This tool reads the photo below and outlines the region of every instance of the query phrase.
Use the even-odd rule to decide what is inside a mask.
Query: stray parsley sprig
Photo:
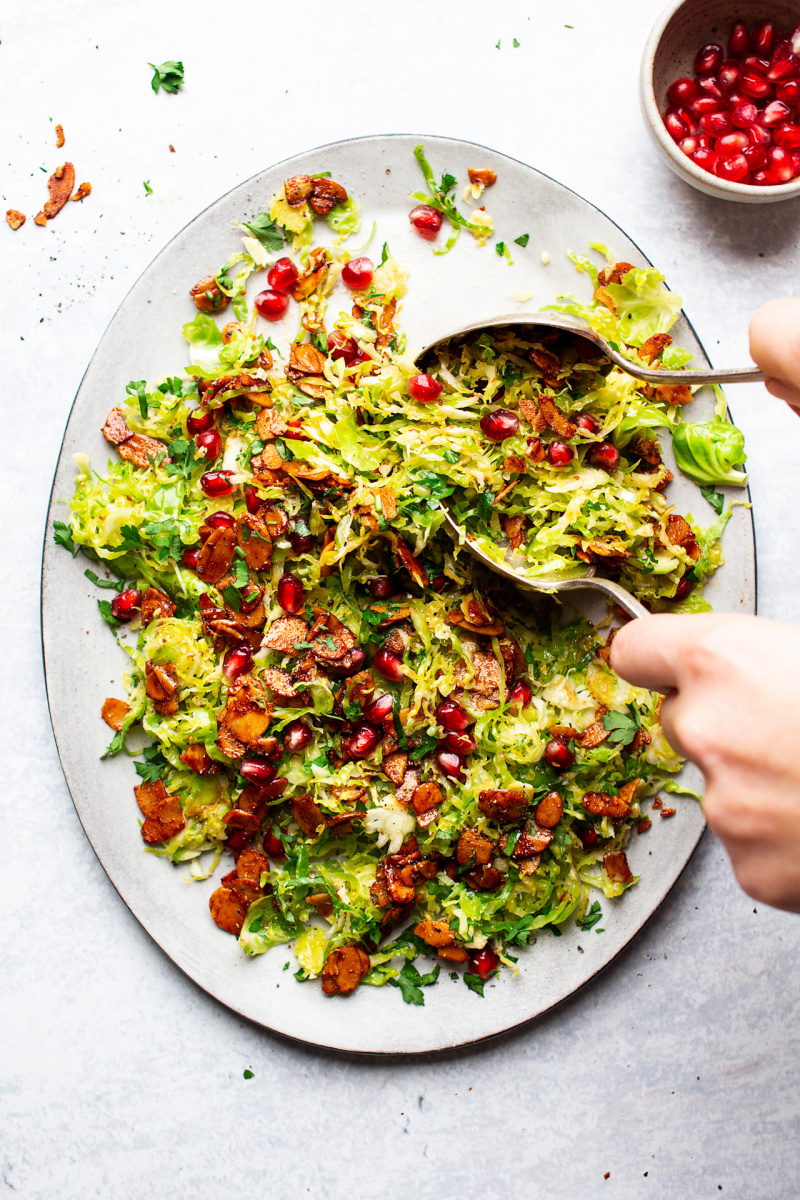
[[[54,521],[53,526],[53,534],[55,543],[68,550],[74,558],[80,548],[72,539],[70,527],[64,522],[58,521]]]
[[[155,783],[160,777],[163,771],[169,768],[169,763],[155,744],[142,750],[144,762],[134,761],[134,766],[139,777],[145,782]]]
[[[243,227],[249,231],[264,247],[267,251],[272,252],[281,250],[284,244],[284,236],[283,231],[268,214],[262,212],[255,217],[251,223],[242,223]]]
[[[443,173],[440,184],[435,179],[431,167],[424,154],[424,148],[421,143],[413,151],[421,169],[428,189],[428,193],[411,193],[411,197],[434,208],[448,218],[454,231],[453,235],[448,240],[444,249],[433,252],[440,255],[449,252],[457,241],[462,227],[481,235],[486,232],[484,228],[473,222],[456,208],[453,194],[457,185],[457,178],[447,172]]]
[[[184,67],[182,62],[170,60],[158,65],[151,63],[147,64],[155,70],[151,83],[152,90],[157,94],[160,89],[170,94],[177,94],[184,81]]]
[[[421,988],[433,985],[437,981],[440,971],[440,964],[436,965],[432,971],[422,976],[412,962],[408,961],[404,965],[398,975],[388,981],[392,986],[399,987],[404,1001],[417,1006],[424,1006],[425,1001]]]
[[[609,712],[603,715],[602,724],[609,733],[608,742],[613,745],[628,745],[633,739],[636,733],[643,726],[636,705],[632,703],[627,706],[630,716],[616,711]]]
[[[587,932],[593,928],[602,919],[603,915],[599,901],[595,900],[591,907],[587,910],[584,916],[576,921],[577,926],[582,930]],[[597,929],[597,934],[605,931],[602,929]]]

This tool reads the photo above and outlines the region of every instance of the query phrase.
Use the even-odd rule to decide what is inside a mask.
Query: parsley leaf
[[[505,243],[501,241],[495,244],[495,248],[498,255],[503,256],[506,250]]]
[[[126,550],[137,550],[145,548],[137,528],[130,525],[120,526],[120,533],[123,539],[119,549]]]
[[[86,569],[83,574],[93,583],[97,586],[104,589],[112,589],[118,592],[123,591],[125,586],[124,580],[102,580],[90,569]]]
[[[151,63],[147,64],[154,69],[154,75],[151,81],[152,90],[157,94],[160,88],[169,94],[176,94],[184,82],[184,68],[182,62],[170,60],[158,65]]]
[[[434,749],[437,744],[437,739],[427,735],[424,735],[419,745],[411,751],[409,756],[412,761],[417,761]]]
[[[718,514],[721,515],[724,503],[724,497],[722,493],[715,491],[713,487],[701,487],[701,494]]]
[[[150,185],[149,181],[143,181],[143,186],[145,190],[147,196],[153,195],[153,190]]]
[[[113,628],[117,628],[121,624],[113,615],[111,609],[111,602],[104,600],[98,600],[97,602],[100,613],[105,622]]]
[[[163,755],[158,746],[154,745],[145,748],[142,752],[145,761],[141,762],[133,762],[137,773],[143,781],[153,783],[159,779],[162,772],[168,768],[170,764]]]
[[[637,731],[642,725],[637,711],[633,705],[627,705],[632,715],[628,715],[614,711],[605,714],[602,718],[602,724],[609,733],[608,742],[613,745],[628,745],[633,739]]]
[[[589,931],[601,920],[603,915],[599,901],[595,900],[591,907],[587,911],[584,916],[576,921],[576,925],[583,931]]]
[[[106,748],[101,756],[101,760],[107,757],[116,755],[122,748],[124,739],[124,735],[122,731],[118,731],[114,736],[109,744]]]
[[[439,963],[429,974],[421,975],[412,962],[406,962],[398,976],[389,980],[390,985],[400,988],[404,1002],[423,1007],[425,1002],[421,987],[430,986],[437,981],[440,970]]]
[[[525,233],[514,239],[514,243],[524,248],[528,245],[530,235],[527,233]]]
[[[78,553],[79,546],[75,544],[72,538],[70,527],[64,522],[58,521],[54,521],[53,525],[54,537],[55,543],[68,550],[74,556]]]
[[[264,246],[267,251],[279,251],[284,245],[284,235],[282,230],[268,214],[262,212],[255,217],[252,223],[242,223],[245,228]]]
[[[187,479],[192,471],[200,461],[196,454],[196,444],[193,439],[185,439],[178,436],[168,446],[169,455],[172,461],[165,466],[165,473],[170,476],[176,476]]]
[[[445,449],[443,452],[443,456],[448,463],[454,464],[460,461],[460,456],[458,452],[450,449]]]
[[[247,1080],[254,1078],[254,1073],[249,1069],[245,1069],[243,1072],[243,1078]]]
[[[463,977],[464,982],[469,989],[477,994],[484,999],[484,991],[485,981],[479,975],[475,974],[465,973]]]

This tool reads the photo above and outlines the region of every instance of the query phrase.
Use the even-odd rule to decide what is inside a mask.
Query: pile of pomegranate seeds
[[[674,81],[667,90],[671,106],[663,117],[666,129],[685,154],[702,169],[724,180],[757,186],[776,186],[800,176],[800,25],[789,35],[780,34],[772,22],[764,22],[749,32],[741,21],[734,26],[728,44],[726,56],[722,46],[711,43],[700,48],[694,60],[695,77],[684,76]]]

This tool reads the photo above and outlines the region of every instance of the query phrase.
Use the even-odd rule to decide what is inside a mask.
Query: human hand
[[[800,913],[800,628],[749,616],[710,614],[656,615],[632,621],[618,632],[611,649],[611,666],[624,680],[666,694],[661,711],[662,726],[671,745],[699,765],[707,781],[703,808],[709,824],[726,847],[738,882],[751,898],[781,908]]]
[[[800,413],[800,299],[784,298],[772,300],[760,307],[751,318],[749,333],[751,357],[765,373],[765,386],[770,393],[785,401]]]

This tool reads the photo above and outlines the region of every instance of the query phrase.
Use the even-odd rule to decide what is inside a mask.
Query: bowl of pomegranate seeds
[[[641,68],[641,102],[646,125],[661,156],[681,178],[707,194],[730,200],[754,203],[773,202],[800,196],[800,3],[772,2],[768,5],[746,2],[732,8],[728,0],[683,0],[670,6],[662,15],[647,41]]]

